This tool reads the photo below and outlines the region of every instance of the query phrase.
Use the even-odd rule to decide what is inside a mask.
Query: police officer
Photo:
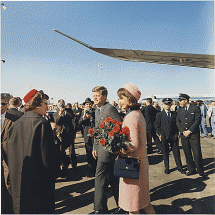
[[[204,170],[202,155],[200,143],[200,135],[199,126],[201,122],[201,112],[199,107],[195,105],[193,105],[189,103],[189,99],[190,97],[186,94],[179,94],[179,101],[182,108],[179,109],[177,115],[176,123],[180,133],[181,141],[185,156],[187,165],[188,172],[185,174],[188,176],[192,175],[196,173],[196,171],[195,166],[197,169],[197,173],[205,179],[209,177],[205,175]],[[193,157],[192,155],[193,152]],[[194,156],[194,161],[193,159]]]
[[[170,173],[169,166],[169,143],[172,149],[175,161],[178,171],[182,173],[183,174],[185,174],[185,170],[182,169],[182,164],[180,156],[179,144],[178,133],[178,129],[176,125],[176,115],[173,111],[169,111],[172,105],[172,99],[170,98],[166,98],[162,100],[164,107],[163,111],[158,113],[156,116],[155,126],[156,130],[156,132],[160,137],[161,142],[163,150],[163,156],[165,168],[165,174],[169,174]]]

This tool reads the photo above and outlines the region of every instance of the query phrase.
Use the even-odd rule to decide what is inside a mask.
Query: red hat
[[[23,99],[25,103],[28,103],[35,95],[38,91],[36,89],[32,89],[31,91],[27,93]]]

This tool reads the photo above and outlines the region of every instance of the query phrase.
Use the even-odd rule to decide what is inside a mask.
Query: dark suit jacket
[[[154,121],[155,123],[156,116],[158,112],[159,111],[155,109],[152,105],[149,105],[144,108],[144,112],[143,113],[146,121],[147,129],[150,129],[153,125],[154,127]]]
[[[95,127],[95,119],[94,117],[91,121],[88,117],[86,117],[83,119],[84,112],[83,111],[79,120],[79,125],[82,126],[83,124],[84,132],[84,140],[86,144],[90,144],[92,147],[93,141],[92,141],[89,143],[90,136],[88,136],[88,132],[89,128],[91,128]],[[91,140],[93,139],[92,137]]]
[[[11,120],[14,122],[21,117],[24,113],[20,111],[15,108],[11,108],[5,112],[7,112],[7,113],[11,114]]]
[[[177,113],[177,116],[176,123],[180,133],[181,133],[182,135],[183,131],[189,130],[193,133],[191,134],[198,134],[199,132],[199,126],[201,122],[201,112],[199,106],[193,105],[191,103],[187,112],[188,113],[186,113],[184,108],[180,108]],[[182,136],[183,138],[183,135]]]
[[[8,162],[13,202],[13,207],[14,213],[27,214],[54,213],[55,208],[54,191],[54,184],[57,172],[57,159],[55,145],[53,137],[53,132],[49,122],[42,116],[35,112],[28,111],[18,120],[10,128],[8,135],[8,143],[7,148]]]
[[[70,112],[66,111],[66,114],[64,116],[60,116],[59,113],[59,111],[58,111],[53,114],[54,121],[57,125],[57,132],[60,133],[62,139],[62,143],[66,145],[64,146],[67,147],[73,142],[75,132],[73,124],[73,117],[74,117]]]
[[[171,111],[171,118],[168,117],[165,111],[164,109],[163,111],[158,113],[156,117],[155,126],[156,131],[158,135],[161,135],[161,138],[167,139],[171,138],[169,137],[174,138],[172,137],[178,134],[178,129],[176,125],[176,115],[175,113]]]
[[[95,127],[98,127],[106,117],[111,117],[112,119],[116,119],[120,122],[122,121],[120,116],[116,108],[110,104],[106,102],[102,107],[101,105],[101,110],[99,114],[99,108],[96,109],[95,116]],[[98,152],[98,162],[108,162],[112,160],[114,160],[115,156],[114,154],[107,151],[104,147],[105,146],[100,145],[96,145],[95,141],[94,144],[93,148],[97,150]],[[98,150],[97,148],[98,146]]]

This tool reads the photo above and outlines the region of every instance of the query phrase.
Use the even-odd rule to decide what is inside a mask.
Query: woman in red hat
[[[48,100],[49,97],[41,91],[33,89],[24,98],[26,113],[18,120],[14,123],[9,132],[7,149],[8,157],[9,170],[13,204],[13,210],[15,214],[53,214],[55,210],[55,196],[54,198],[55,181],[57,174],[57,169],[55,149],[55,145],[53,137],[53,133],[50,124],[43,116],[46,113]]]
[[[127,146],[127,152],[123,148],[120,152],[126,156],[137,158],[141,160],[139,174],[139,179],[120,178],[119,189],[119,207],[125,211],[129,211],[129,214],[140,214],[140,209],[143,209],[146,214],[156,214],[150,201],[149,186],[149,169],[146,146],[147,142],[146,127],[146,123],[144,118],[140,110],[141,104],[137,103],[140,98],[141,93],[137,87],[133,83],[129,83],[124,85],[124,87],[119,89],[117,93],[119,97],[118,101],[122,107],[127,113],[123,121],[123,127],[125,126],[129,127],[130,133],[130,146]]]

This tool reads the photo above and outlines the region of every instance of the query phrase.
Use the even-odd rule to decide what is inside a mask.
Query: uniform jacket
[[[54,213],[55,206],[54,195],[54,184],[57,172],[57,161],[55,151],[55,145],[53,137],[53,133],[49,122],[37,113],[30,111],[25,113],[22,117],[13,124],[10,129],[8,135],[7,153],[8,157],[8,163],[10,175],[11,188],[12,192],[13,206],[14,213],[19,214],[31,214]]]
[[[102,105],[100,109],[98,108],[96,109],[95,116],[95,127],[98,127],[106,117],[111,117],[112,119],[116,119],[120,122],[122,121],[120,116],[116,108],[110,104],[108,103],[104,103],[104,105]],[[97,144],[96,146],[95,142],[93,148],[97,150],[98,151],[98,162],[108,162],[114,159],[115,157],[115,155],[114,154],[107,151],[102,145],[98,145],[98,150],[97,148]]]
[[[21,117],[24,113],[20,111],[15,108],[11,108],[5,112],[7,112],[8,113],[12,115],[10,117],[13,122],[14,122]]]
[[[199,132],[199,126],[201,122],[201,112],[199,106],[194,105],[190,104],[189,108],[186,114],[185,109],[186,108],[181,108],[179,109],[177,114],[176,123],[180,133],[181,133],[182,135],[183,131],[189,130],[193,133],[191,134],[198,134]]]
[[[176,125],[176,115],[173,111],[169,112],[171,113],[171,118],[168,117],[165,110],[162,110],[164,111],[158,113],[156,117],[155,126],[156,131],[158,135],[161,135],[161,139],[163,138],[167,140],[168,139],[178,134],[178,129]]]
[[[58,111],[53,114],[54,120],[54,121],[57,125],[57,133],[60,133],[61,139],[62,140],[61,142],[67,146],[69,146],[74,138],[75,130],[74,132],[73,120],[73,116],[70,112],[66,111],[64,115],[62,116],[59,115],[59,111]]]

